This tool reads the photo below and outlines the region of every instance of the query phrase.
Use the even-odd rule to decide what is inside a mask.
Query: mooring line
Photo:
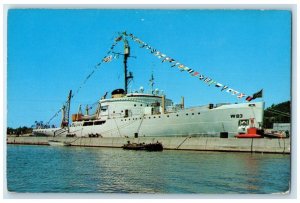
[[[183,140],[184,141],[180,143],[175,149],[179,149],[179,148],[188,138],[192,138],[189,136],[187,137]]]

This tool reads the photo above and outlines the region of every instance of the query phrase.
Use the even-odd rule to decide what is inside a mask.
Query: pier
[[[83,137],[45,137],[23,136],[18,137],[14,136],[7,136],[7,144],[39,145],[48,145],[49,140],[55,140],[67,143],[70,143],[70,146],[88,147],[103,147],[120,148],[129,141],[132,143],[153,143],[158,142],[162,143],[164,150],[184,150],[207,151],[237,152],[262,153],[267,153],[290,154],[290,138],[283,138],[279,139],[275,138],[245,138],[241,139],[235,138],[202,137],[142,137],[136,138],[114,137],[109,138]]]

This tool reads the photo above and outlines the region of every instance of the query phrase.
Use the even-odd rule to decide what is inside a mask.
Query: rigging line
[[[58,117],[58,113],[62,112],[61,111],[61,109],[55,113],[54,116],[52,116],[46,124],[48,125],[57,115]]]
[[[89,110],[93,109],[97,104],[99,104],[98,100],[97,102],[93,103],[89,108]]]
[[[77,137],[77,138],[70,142],[68,143],[70,144],[81,138],[82,137]]]
[[[285,112],[274,109],[268,109],[268,110],[280,113],[288,115],[291,115],[287,112]]]
[[[217,85],[221,85],[222,87],[226,89],[229,87],[227,85],[223,85],[214,80],[207,76],[205,76],[201,74],[199,75],[199,72],[185,66],[181,63],[173,58],[171,58],[165,54],[164,54],[148,44],[138,38],[131,33],[126,33],[126,31],[122,33],[121,33],[124,37],[128,37],[133,41],[141,45],[140,48],[145,48],[151,52],[153,54],[158,57],[159,60],[163,59],[162,63],[163,62],[167,61],[173,64],[171,67],[179,66],[181,72],[186,71],[190,73],[195,73],[195,75],[192,75],[198,77],[197,75],[198,75],[200,80],[204,81],[206,83],[210,86],[212,84],[216,84],[216,86],[217,87],[221,87]],[[230,92],[236,92],[236,94],[239,93],[241,97],[238,96],[239,99],[243,97],[248,97],[248,95],[242,93],[237,91],[230,88],[227,91],[231,89],[232,91]],[[225,89],[222,89],[222,90],[223,91]],[[233,94],[231,95],[236,95],[234,94]]]
[[[288,112],[280,111],[276,109],[268,108],[270,109],[266,109],[266,110],[275,111],[281,113],[290,115],[290,113]]]
[[[141,119],[141,121],[138,127],[137,132],[138,133],[139,133],[142,123],[144,119],[145,114],[144,114],[140,117]]]
[[[279,115],[281,115],[286,117],[290,117],[290,115],[276,112],[275,111],[267,110],[266,111]]]
[[[121,35],[119,35],[115,40],[115,41],[112,45],[107,53],[99,63],[95,65],[93,70],[85,79],[81,85],[77,88],[76,93],[73,93],[71,96],[72,99],[76,94],[78,94],[79,91],[82,87],[87,81],[95,72],[95,70],[97,70],[99,68],[103,61],[107,56],[108,55],[113,51],[114,47],[118,44],[119,40],[117,40],[118,37],[119,39]],[[61,112],[61,108],[57,113],[54,114],[54,116],[52,116],[46,124],[48,124],[57,116],[59,115],[57,114]],[[68,102],[66,101],[64,104],[65,104]]]
[[[285,117],[290,117],[290,114],[285,113],[281,112],[274,111],[270,110],[266,110],[272,113],[274,113],[278,115],[287,116]]]
[[[91,77],[95,72],[95,70],[99,69],[103,62],[105,62],[105,60],[108,56],[111,52],[112,54],[112,52],[114,48],[118,43],[118,41],[115,41],[110,48],[106,54],[99,63],[95,65],[93,69],[90,73],[84,80],[82,84],[80,86],[76,91],[76,93],[72,95],[72,98],[77,94],[84,84],[86,84],[86,83]]]

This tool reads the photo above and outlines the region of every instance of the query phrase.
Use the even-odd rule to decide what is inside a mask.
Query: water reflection
[[[119,149],[104,148],[62,147],[28,146],[18,146],[10,145],[8,149],[8,188],[13,191],[28,192],[89,192],[112,193],[208,193],[212,194],[235,193],[270,193],[286,191],[289,187],[290,173],[290,160],[288,155],[207,152],[189,151],[166,151],[160,152],[126,151]]]

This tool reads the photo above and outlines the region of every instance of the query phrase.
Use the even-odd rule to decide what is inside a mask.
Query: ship
[[[33,134],[37,136],[68,137],[93,137],[97,138],[114,137],[122,137],[126,138],[135,137],[161,137],[196,136],[219,137],[224,138],[233,137],[239,134],[247,133],[247,129],[254,128],[258,131],[262,130],[263,118],[264,102],[224,103],[210,104],[192,107],[185,107],[184,97],[182,97],[180,103],[176,104],[166,96],[164,92],[155,89],[145,93],[143,86],[138,91],[132,92],[128,92],[128,85],[133,76],[132,72],[127,72],[127,61],[130,53],[130,49],[128,41],[124,39],[124,88],[112,90],[109,99],[106,94],[99,101],[95,113],[89,114],[88,110],[83,114],[80,107],[77,113],[71,115],[72,119],[69,119],[72,91],[69,92],[67,103],[62,107],[62,119],[60,127],[52,128],[41,128],[33,130]],[[154,79],[152,74],[151,81]]]

